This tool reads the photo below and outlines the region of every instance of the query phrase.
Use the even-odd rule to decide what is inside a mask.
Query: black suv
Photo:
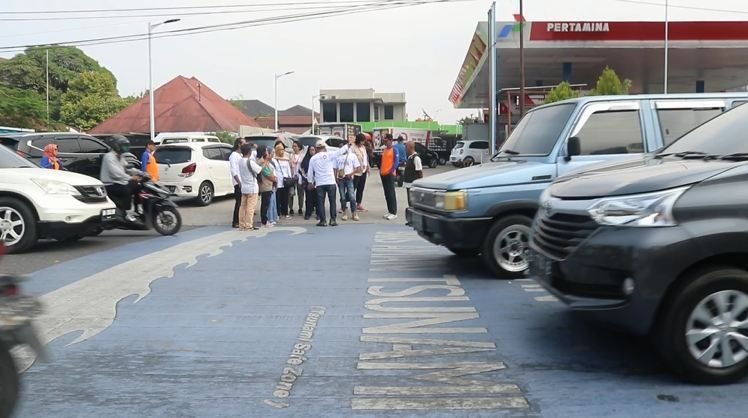
[[[435,168],[439,165],[440,157],[436,152],[429,149],[421,143],[415,142],[415,151],[419,156],[421,160],[423,167]],[[374,157],[371,163],[372,166],[378,166],[384,149],[383,145],[374,151]]]
[[[38,165],[43,155],[43,149],[52,142],[58,146],[58,157],[66,170],[90,176],[99,179],[101,164],[103,155],[110,151],[110,147],[100,140],[89,135],[76,133],[29,133],[27,134],[12,134],[0,136],[0,144],[10,148],[18,154],[32,161]],[[139,168],[141,163],[133,154],[129,153],[124,155],[130,167]]]
[[[573,309],[586,312],[600,320],[634,333],[651,335],[664,362],[685,379],[696,382],[714,384],[734,381],[748,375],[748,141],[744,138],[748,128],[748,106],[739,106],[696,128],[663,150],[638,161],[595,169],[557,180],[542,194],[539,211],[533,224],[531,271],[545,287]]]

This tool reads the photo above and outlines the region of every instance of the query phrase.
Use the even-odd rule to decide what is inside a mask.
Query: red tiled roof
[[[197,79],[178,76],[154,91],[155,113],[155,126],[156,132],[210,132],[229,131],[238,132],[240,125],[259,127],[256,121],[249,117]],[[149,97],[145,96],[109,119],[92,129],[89,133],[144,132],[149,132]]]

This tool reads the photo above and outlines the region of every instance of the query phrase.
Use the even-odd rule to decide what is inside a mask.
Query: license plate
[[[116,209],[105,209],[101,211],[101,216],[104,218],[112,217],[115,216],[116,212]]]

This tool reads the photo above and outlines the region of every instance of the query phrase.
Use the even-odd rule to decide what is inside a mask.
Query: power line
[[[748,14],[748,11],[742,10],[735,10],[712,8],[695,6],[677,5],[679,4],[668,3],[668,8],[673,8],[691,10],[703,11],[723,13]],[[657,6],[661,8],[665,8],[665,3],[661,3],[648,1],[634,0],[613,0],[618,2],[625,3],[641,5]]]
[[[180,29],[162,32],[152,35],[152,38],[162,38],[184,36],[212,32],[235,30],[254,27],[318,19],[374,11],[441,3],[463,2],[472,0],[385,0],[375,3],[370,3],[356,7],[348,7],[320,12],[275,16],[244,21]],[[147,39],[148,33],[104,37],[70,41],[40,44],[0,47],[0,52],[21,52],[29,48],[40,47],[69,46],[89,46],[138,41]]]

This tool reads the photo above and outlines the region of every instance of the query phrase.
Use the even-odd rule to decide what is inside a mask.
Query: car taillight
[[[188,177],[194,174],[196,170],[196,163],[192,163],[187,166],[183,168],[181,172],[184,176]]]
[[[7,285],[2,288],[2,295],[6,297],[18,296],[18,288],[19,287],[14,284],[10,284],[12,285]]]

